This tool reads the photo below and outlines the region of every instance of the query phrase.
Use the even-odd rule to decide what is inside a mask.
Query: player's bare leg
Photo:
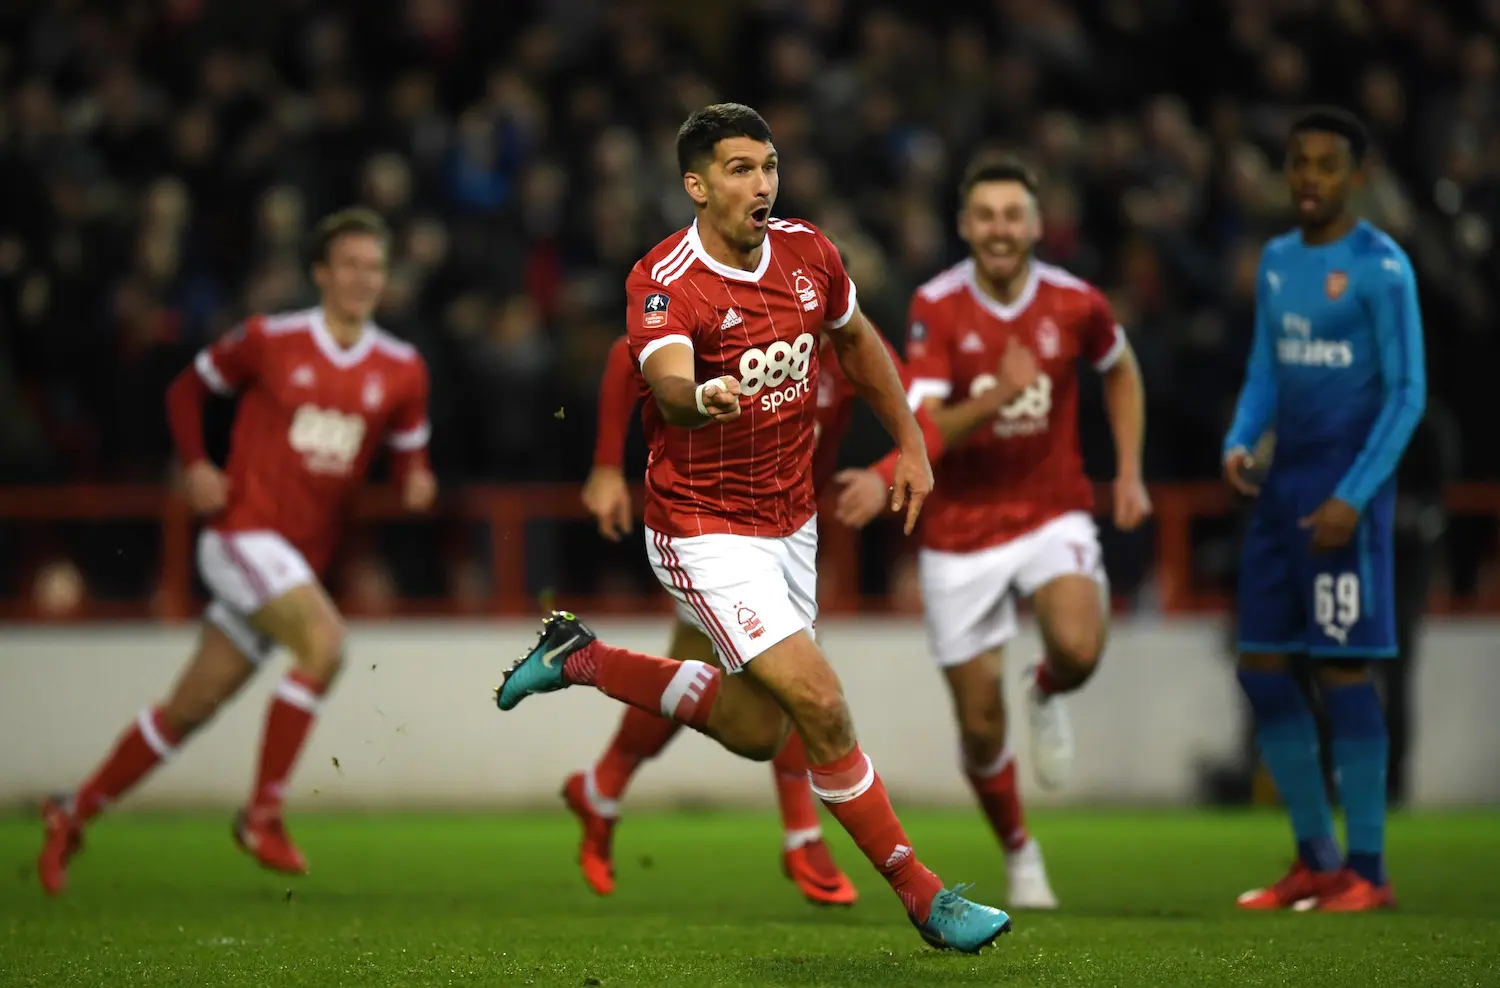
[[[1010,919],[999,910],[973,903],[942,887],[941,881],[918,861],[870,761],[859,748],[838,678],[807,631],[799,631],[762,652],[738,675],[728,676],[703,663],[677,663],[603,644],[572,614],[556,613],[547,622],[537,644],[507,674],[497,693],[497,706],[510,710],[529,695],[589,684],[618,699],[651,710],[656,709],[750,757],[774,755],[792,722],[805,741],[814,791],[893,888],[926,941],[937,946],[975,952],[1010,928]]]
[[[1257,747],[1288,812],[1297,844],[1297,859],[1287,874],[1269,887],[1249,890],[1238,897],[1238,906],[1252,911],[1310,907],[1338,886],[1341,863],[1323,776],[1316,725],[1299,685],[1291,674],[1287,655],[1276,653],[1247,653],[1240,657],[1238,677],[1255,716]]]
[[[890,803],[886,790],[868,757],[861,751],[840,681],[810,634],[804,631],[788,637],[761,654],[745,667],[746,673],[764,686],[787,712],[805,744],[814,791],[898,895],[911,918],[929,941],[940,946],[984,928],[983,942],[989,942],[1009,928],[1009,919],[997,910],[971,904],[944,890],[937,876],[920,863]]]
[[[238,844],[267,868],[289,874],[305,874],[308,863],[287,834],[282,817],[286,785],[323,702],[324,697],[342,665],[345,627],[334,605],[320,585],[314,582],[297,586],[264,605],[248,619],[254,630],[275,640],[290,651],[294,665],[278,684],[268,709],[256,779],[248,805],[236,817],[232,831]]]
[[[71,797],[47,799],[43,807],[46,835],[37,865],[40,882],[49,894],[60,894],[65,886],[69,859],[83,847],[83,827],[109,805],[138,784],[158,763],[170,758],[189,736],[208,721],[223,703],[233,697],[257,669],[218,627],[205,622],[198,647],[163,704],[142,711],[133,725],[122,735],[107,758]]]
[[[1335,885],[1318,898],[1318,910],[1326,912],[1363,912],[1392,907],[1396,900],[1384,864],[1385,798],[1389,741],[1382,708],[1367,661],[1360,659],[1319,659],[1316,679],[1330,723],[1332,756],[1345,819],[1347,856]]]
[[[657,714],[627,704],[620,727],[609,747],[592,769],[570,775],[563,786],[563,797],[583,828],[578,860],[586,881],[597,894],[606,895],[613,891],[612,835],[619,818],[619,801],[636,769],[659,753],[682,726]],[[799,737],[790,732],[772,760],[772,773],[783,823],[782,869],[808,900],[818,904],[849,904],[857,900],[857,890],[834,862],[822,835],[808,779],[806,757]],[[710,638],[681,619],[675,623],[668,657],[679,662],[698,662],[719,667]],[[764,697],[754,696],[746,745],[758,747]],[[732,738],[737,730],[729,717],[737,703],[732,690],[725,712],[727,725],[720,727]]]
[[[1080,574],[1068,574],[1056,577],[1037,589],[1032,598],[1044,642],[1045,656],[1029,673],[1030,682],[1027,691],[1032,758],[1038,783],[1051,790],[1063,787],[1070,778],[1074,753],[1073,732],[1062,695],[1082,687],[1096,669],[1105,644],[1107,624],[1101,586],[1094,578]]]
[[[1058,903],[1050,884],[1039,845],[1026,829],[1019,796],[1016,767],[1008,738],[1007,713],[1003,689],[1003,649],[997,648],[984,652],[968,662],[944,669],[958,724],[965,774],[1006,858],[1008,906],[1023,909],[1054,909]]]

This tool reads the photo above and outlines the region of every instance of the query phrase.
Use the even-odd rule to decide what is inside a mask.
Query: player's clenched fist
[[[184,470],[184,486],[188,502],[194,512],[205,515],[217,513],[227,505],[230,484],[226,475],[208,460],[200,460]]]
[[[735,378],[725,375],[700,385],[697,390],[697,400],[698,410],[712,421],[723,423],[732,421],[738,418],[741,412],[739,383]]]
[[[1012,335],[1008,340],[997,370],[998,390],[1003,399],[1003,403],[1007,403],[1023,393],[1036,382],[1039,372],[1035,356],[1032,351],[1017,341]]]

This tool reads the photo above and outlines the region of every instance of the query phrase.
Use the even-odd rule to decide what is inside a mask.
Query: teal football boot
[[[564,678],[564,666],[567,658],[595,641],[596,635],[571,612],[555,611],[545,621],[536,645],[506,672],[501,684],[495,691],[497,707],[503,711],[511,710],[527,696],[560,690],[572,685]]]

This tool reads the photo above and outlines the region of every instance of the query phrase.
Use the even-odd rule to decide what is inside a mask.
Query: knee
[[[988,698],[974,702],[965,702],[959,709],[959,723],[960,741],[966,761],[971,765],[986,765],[997,759],[1004,748],[1006,732],[1005,711],[1001,697],[997,688],[992,701]]]
[[[184,739],[212,719],[220,705],[233,695],[238,685],[222,682],[207,681],[180,683],[160,709],[166,723],[179,739]]]
[[[1061,686],[1072,689],[1080,686],[1090,678],[1096,670],[1103,652],[1104,634],[1101,626],[1060,629],[1049,638],[1047,653],[1049,669]]]
[[[774,759],[781,750],[786,740],[791,725],[784,713],[777,708],[770,708],[761,712],[758,716],[740,719],[735,729],[732,747],[735,753],[751,761],[768,762]]]
[[[795,719],[805,741],[812,745],[817,743],[813,739],[826,743],[836,743],[852,736],[851,719],[845,698],[837,687],[826,687],[808,691],[796,699],[794,710]]]
[[[335,615],[321,615],[309,620],[300,643],[294,651],[294,657],[299,670],[325,684],[331,682],[338,672],[342,664],[345,644],[345,629],[342,621]]]

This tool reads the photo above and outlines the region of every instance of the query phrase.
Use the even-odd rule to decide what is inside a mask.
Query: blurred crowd
[[[397,231],[390,291],[377,320],[421,349],[433,369],[434,460],[444,481],[581,479],[589,464],[594,389],[606,348],[622,328],[624,273],[645,250],[691,218],[672,154],[675,129],[690,109],[721,98],[752,103],[768,117],[784,162],[779,215],[811,218],[843,249],[869,315],[899,341],[910,291],[962,253],[953,225],[955,177],[973,151],[994,145],[1024,153],[1044,176],[1045,257],[1105,287],[1142,361],[1151,403],[1147,469],[1154,480],[1211,477],[1248,348],[1258,245],[1288,224],[1279,161],[1288,118],[1309,101],[1339,101],[1364,115],[1377,140],[1361,210],[1404,244],[1419,270],[1433,404],[1470,477],[1500,477],[1500,445],[1487,440],[1489,372],[1500,362],[1500,264],[1491,246],[1500,209],[1500,0],[949,0],[934,4],[806,0],[467,0],[11,0],[0,14],[0,483],[163,478],[171,468],[161,392],[194,351],[251,311],[301,306],[310,300],[300,238],[322,213],[358,201],[380,210]],[[1089,463],[1108,473],[1108,431],[1086,411]],[[880,439],[864,421],[850,457],[879,452]]]

